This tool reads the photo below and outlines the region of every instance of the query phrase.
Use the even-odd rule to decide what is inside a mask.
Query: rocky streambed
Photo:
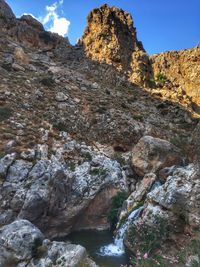
[[[119,162],[111,157],[106,156],[104,152],[77,142],[63,132],[60,136],[60,141],[55,141],[50,148],[47,144],[42,144],[23,152],[19,155],[15,154],[9,154],[0,159],[0,226],[0,244],[1,248],[0,261],[2,267],[45,266],[97,266],[118,266],[128,263],[126,248],[134,255],[141,241],[141,236],[137,236],[141,226],[145,225],[149,229],[159,228],[159,222],[164,220],[166,224],[173,229],[167,239],[182,235],[189,229],[198,228],[200,223],[199,195],[200,191],[199,182],[199,172],[193,163],[183,167],[180,152],[178,148],[166,141],[148,136],[143,137],[133,149],[132,153],[125,153],[123,162]],[[108,213],[112,208],[113,197],[123,191],[127,192],[127,198],[121,207],[117,209],[117,229],[114,236],[109,230],[110,224],[107,218]],[[137,229],[134,236],[132,235],[133,229]],[[168,241],[162,238],[162,242]]]

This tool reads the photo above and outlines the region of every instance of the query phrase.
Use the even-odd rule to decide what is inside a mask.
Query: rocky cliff
[[[180,101],[176,95],[178,90],[183,95],[184,93],[191,97],[194,103],[194,109],[195,111],[199,110],[196,104],[199,105],[199,81],[200,73],[199,69],[200,61],[200,51],[199,47],[188,49],[181,51],[174,51],[164,52],[156,55],[150,56],[146,53],[141,42],[137,38],[137,33],[131,15],[115,7],[110,7],[106,4],[97,9],[95,9],[87,16],[87,26],[83,36],[79,43],[84,45],[84,48],[88,57],[99,62],[103,62],[115,66],[117,70],[123,71],[131,82],[144,86],[149,87],[157,88],[156,83],[166,91],[172,90],[168,95],[173,95],[174,100]],[[159,82],[159,78],[161,78],[161,82]]]
[[[200,106],[200,50],[200,46],[197,47],[180,51],[173,51],[165,52],[151,56],[150,58],[155,80],[157,75],[161,74],[165,76],[166,82],[169,82],[171,84],[165,89],[173,91],[173,88],[178,88],[184,90],[185,94],[189,95],[196,104]]]
[[[145,51],[141,42],[137,40],[137,35],[136,28],[134,27],[132,18],[130,14],[122,10],[115,7],[110,7],[106,4],[99,8],[94,10],[88,15],[87,20],[87,26],[84,33],[82,39],[78,42],[83,44],[85,49],[86,53],[90,58],[99,62],[104,62],[108,64],[114,65],[117,69],[127,73],[128,76],[131,76],[131,80],[136,83],[141,83],[145,82],[147,76],[149,75],[148,70],[148,57]]]

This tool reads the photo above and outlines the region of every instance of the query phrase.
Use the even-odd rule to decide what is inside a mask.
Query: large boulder
[[[160,206],[164,209],[171,211],[175,214],[182,217],[189,225],[194,226],[200,226],[200,211],[199,207],[200,205],[200,201],[199,197],[200,191],[199,179],[200,177],[195,166],[192,164],[184,168],[176,168],[172,175],[168,176],[166,183],[150,192],[147,199],[148,201]]]
[[[68,266],[72,267],[79,266],[94,267],[96,267],[96,265],[93,261],[88,258],[85,248],[79,245],[75,245],[63,242],[58,242],[45,239],[43,235],[38,228],[36,228],[33,224],[26,220],[17,220],[10,224],[5,226],[0,229],[0,266],[7,267],[31,267],[52,266],[59,267],[64,266]]]
[[[139,141],[134,147],[132,151],[132,166],[135,171],[139,176],[143,176],[148,173],[153,172],[155,173],[161,169],[165,167],[169,167],[173,165],[178,165],[182,162],[180,149],[176,147],[168,141],[157,138],[155,138],[151,136],[143,136]]]
[[[0,266],[5,266],[7,261],[9,260],[8,256],[10,255],[10,257],[14,259],[12,260],[17,262],[25,260],[29,260],[35,255],[33,255],[37,245],[38,246],[41,245],[44,239],[43,235],[38,228],[36,228],[33,224],[26,220],[17,220],[10,224],[5,226],[0,229],[0,246],[3,251],[4,251],[0,256]]]

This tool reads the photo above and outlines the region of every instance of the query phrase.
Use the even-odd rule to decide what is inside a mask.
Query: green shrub
[[[113,159],[115,160],[122,166],[126,165],[126,161],[125,160],[120,153],[115,153]]]
[[[49,77],[44,77],[44,78],[40,80],[40,84],[41,83],[45,86],[51,87],[52,85],[53,87],[54,81],[52,77],[53,76],[47,76]]]
[[[8,119],[13,115],[13,110],[8,107],[0,107],[0,122]]]
[[[32,248],[32,257],[37,257],[39,252],[42,245],[42,240],[40,238],[36,238],[33,243]]]
[[[92,159],[92,157],[90,153],[88,152],[86,152],[86,154],[85,152],[83,156],[86,161],[91,161]]]
[[[68,165],[69,169],[73,172],[74,172],[76,168],[76,164],[73,162],[69,162]]]
[[[129,242],[133,244],[136,249],[136,255],[132,258],[132,262],[133,266],[142,266],[146,267],[155,266],[170,266],[162,256],[156,254],[157,252],[161,247],[162,242],[167,239],[170,230],[164,219],[158,218],[156,218],[155,223],[154,225],[150,226],[148,225],[144,222],[140,224],[136,225],[134,224],[130,227],[128,235],[128,238]]]
[[[89,174],[93,176],[102,175],[106,175],[107,171],[106,169],[100,168],[94,168],[90,170]]]
[[[118,214],[119,210],[122,206],[124,201],[126,200],[128,196],[126,192],[118,192],[117,195],[115,195],[112,199],[112,203],[111,208],[107,215],[107,218],[110,223],[112,226],[116,226],[118,219]]]
[[[162,73],[158,73],[156,76],[156,80],[155,78],[156,84],[158,84],[159,85],[164,86],[167,81],[167,77],[163,74]]]
[[[53,124],[53,127],[58,130],[61,131],[66,131],[67,129],[65,124],[61,122],[57,122]]]

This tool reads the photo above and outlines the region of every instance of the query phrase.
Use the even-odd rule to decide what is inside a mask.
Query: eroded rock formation
[[[171,95],[173,100],[173,91],[177,88],[182,89],[182,97],[184,93],[191,97],[194,102],[198,105],[200,105],[200,49],[200,45],[191,49],[187,49],[179,51],[169,51],[154,55],[150,57],[152,67],[155,79],[158,74],[163,74],[166,78],[171,84],[164,89],[170,91],[171,91]],[[194,109],[198,110],[197,105]]]
[[[78,42],[83,44],[87,55],[92,59],[101,62],[113,65],[119,70],[126,72],[130,76],[132,81],[136,83],[144,83],[149,75],[149,71],[148,64],[149,62],[148,57],[144,50],[142,43],[137,40],[136,28],[134,27],[132,18],[130,14],[122,10],[115,7],[110,7],[106,4],[99,8],[94,10],[88,15],[87,20],[87,26],[84,33],[82,39]]]

